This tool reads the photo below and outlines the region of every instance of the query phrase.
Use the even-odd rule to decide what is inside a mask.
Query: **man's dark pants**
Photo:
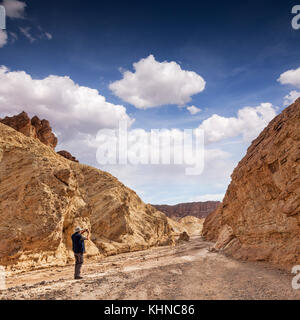
[[[80,277],[81,268],[83,263],[83,253],[74,253],[75,257],[75,273],[74,277],[76,278]]]

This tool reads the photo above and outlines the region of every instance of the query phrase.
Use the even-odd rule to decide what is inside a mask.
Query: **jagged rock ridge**
[[[205,218],[212,212],[217,208],[220,203],[221,202],[212,201],[208,201],[206,202],[183,203],[172,206],[170,205],[151,205],[154,207],[158,210],[166,214],[168,217],[178,219],[188,216],[193,216],[200,219]]]
[[[51,148],[55,149],[57,142],[57,138],[52,131],[52,129],[50,126],[49,121],[45,120],[41,120],[35,115],[31,120],[25,111],[24,111],[18,115],[11,117],[5,117],[4,119],[0,119],[0,123],[4,124],[11,127],[19,132],[23,133],[25,136],[33,138],[38,139],[43,143]]]
[[[76,162],[78,163],[79,161],[70,153],[67,151],[63,150],[56,153],[58,153],[58,154],[71,161]]]
[[[234,171],[232,175],[232,180],[221,206],[206,219],[204,225],[203,236],[208,240],[216,240],[215,250],[221,250],[236,258],[258,261],[268,261],[288,270],[292,266],[300,264],[300,125],[300,98],[295,103],[286,109],[274,119],[252,144],[248,150],[247,154]]]
[[[4,119],[0,119],[0,123],[4,124],[12,128],[28,137],[32,138],[37,139],[47,146],[48,146],[54,149],[57,146],[58,140],[54,133],[52,131],[49,121],[45,119],[41,120],[35,115],[31,120],[27,113],[23,111],[19,114],[15,116],[9,117],[5,117]],[[68,151],[62,150],[57,153],[62,156],[71,161],[80,162],[76,158],[71,155]]]

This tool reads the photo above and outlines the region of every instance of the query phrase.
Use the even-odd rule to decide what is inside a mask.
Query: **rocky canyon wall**
[[[8,270],[16,271],[56,265],[65,265],[73,260],[70,236],[77,225],[91,230],[91,241],[87,241],[87,257],[98,257],[130,251],[146,249],[152,246],[171,244],[175,242],[175,237],[183,230],[180,225],[172,222],[163,214],[149,205],[144,204],[134,191],[130,190],[110,174],[88,166],[71,161],[57,154],[53,149],[53,143],[47,145],[39,140],[27,121],[26,132],[20,133],[6,125],[0,123],[0,232],[2,239],[0,243],[0,265],[6,266]]]
[[[232,181],[228,189],[223,202],[218,209],[207,218],[204,224],[203,236],[208,240],[216,241],[215,250],[220,250],[238,259],[257,261],[267,261],[279,266],[290,270],[292,266],[300,264],[300,98],[295,103],[286,109],[270,123],[267,127],[251,145],[246,155],[234,171],[232,175]]]

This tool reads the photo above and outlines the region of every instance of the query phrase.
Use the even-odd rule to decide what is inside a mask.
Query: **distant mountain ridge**
[[[175,205],[152,205],[153,207],[162,212],[166,214],[168,217],[173,218],[179,219],[188,216],[192,216],[202,219],[200,218],[205,218],[211,213],[216,210],[219,205],[222,202],[214,201],[209,201],[205,202],[182,203]]]

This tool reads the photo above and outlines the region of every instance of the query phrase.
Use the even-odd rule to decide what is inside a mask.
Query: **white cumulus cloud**
[[[300,87],[300,68],[296,69],[289,70],[281,74],[278,80],[280,83],[285,85],[288,84],[298,87]]]
[[[195,115],[201,112],[202,111],[201,109],[194,106],[190,106],[186,108],[188,109],[187,110],[193,115]]]
[[[11,18],[21,19],[24,18],[26,3],[22,1],[12,0],[3,0],[3,1],[2,5],[5,7],[6,11],[6,15]]]
[[[106,128],[114,128],[118,126],[120,120],[126,120],[130,124],[134,121],[127,115],[125,106],[119,105],[115,105],[106,101],[105,97],[99,94],[98,90],[76,84],[71,78],[51,75],[43,79],[33,79],[30,75],[23,71],[10,72],[4,65],[0,69],[0,117],[7,115],[14,115],[23,111],[28,112],[31,116],[36,115],[42,118],[49,120],[55,131],[59,136],[60,141],[74,139],[74,135],[79,133],[86,134],[96,134],[99,129]]]
[[[260,133],[276,115],[276,108],[270,103],[263,103],[256,107],[246,107],[238,111],[237,117],[223,117],[216,114],[204,121],[202,123],[199,128],[204,130],[206,141],[209,143],[217,142],[221,141],[225,139],[236,137],[242,135],[245,142],[250,142],[257,137]]]
[[[123,72],[123,79],[115,82],[111,83],[109,87],[115,95],[139,109],[146,109],[169,104],[183,105],[191,101],[192,96],[201,92],[205,89],[206,84],[203,78],[195,72],[182,70],[179,64],[175,62],[160,62],[156,61],[154,56],[151,55],[146,58],[139,61],[133,64],[135,72],[127,71]]]
[[[287,106],[295,102],[300,96],[300,92],[293,90],[295,91],[291,91],[288,95],[285,96],[284,101],[284,105]]]
[[[150,140],[144,138],[151,133],[142,129],[136,129],[128,131],[128,139],[129,143],[128,156],[129,160],[127,165],[93,164],[103,170],[110,172],[128,186],[136,190],[143,190],[142,197],[144,201],[151,203],[172,203],[187,202],[195,195],[212,193],[212,198],[207,197],[207,201],[217,199],[213,192],[217,183],[224,185],[225,187],[216,189],[222,192],[230,181],[230,176],[236,163],[232,158],[231,154],[220,149],[206,147],[204,154],[204,169],[201,175],[193,176],[186,175],[186,169],[194,166],[183,162],[180,164],[174,164],[174,159],[173,155],[179,155],[182,151],[180,145],[172,142],[170,145],[171,163],[167,165],[161,162],[164,157],[168,158],[167,145],[161,141],[160,146],[154,145],[147,147],[145,142]],[[142,164],[133,164],[134,154],[140,159],[149,159],[149,155],[160,154],[160,161],[156,164],[149,162]],[[162,138],[169,135],[173,141],[183,134],[183,131],[179,129],[161,130]],[[84,152],[84,154],[91,155],[95,155],[97,147],[103,148],[103,139],[96,141],[91,141],[88,145],[85,141],[83,145],[94,149],[94,151]],[[107,135],[109,150],[112,150],[116,140],[111,136],[111,132],[108,131],[101,134]],[[193,152],[185,151],[184,158],[191,163],[194,157]],[[106,154],[106,158],[113,159],[112,155]],[[78,140],[75,145],[78,149]],[[72,150],[68,145],[67,149]],[[160,186],[159,190],[156,186]]]
[[[0,48],[6,45],[7,41],[7,35],[6,31],[0,30]]]

